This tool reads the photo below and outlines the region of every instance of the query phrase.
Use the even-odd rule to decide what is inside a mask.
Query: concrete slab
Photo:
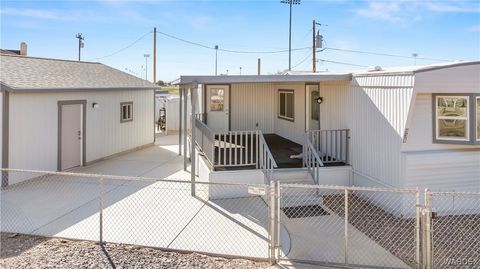
[[[268,209],[263,199],[256,197],[244,198],[213,200],[205,204],[198,213],[173,242],[170,246],[175,249],[188,249],[198,251],[203,251],[220,254],[233,255],[239,255],[258,258],[268,258],[268,234],[267,230],[268,216]]]
[[[330,211],[330,215],[314,217],[298,218],[289,219],[282,213],[283,222],[289,234],[291,246],[290,250],[286,257],[288,259],[304,261],[316,261],[335,264],[343,264],[345,260],[344,219]],[[372,266],[396,268],[409,268],[409,266],[362,233],[353,226],[349,224],[348,228],[349,238],[348,245],[349,243],[348,262],[351,264],[368,266]]]

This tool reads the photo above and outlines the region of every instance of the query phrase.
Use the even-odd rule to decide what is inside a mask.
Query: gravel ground
[[[94,242],[65,240],[18,234],[0,233],[0,268],[166,268],[203,268],[207,269],[220,268],[243,268],[247,269],[268,268],[269,264],[262,262],[256,262],[244,259],[228,259],[203,255],[195,253],[185,254],[174,252],[168,252],[152,248],[132,246],[131,245],[106,243],[103,247]]]
[[[415,218],[400,218],[393,215],[376,206],[364,198],[354,194],[349,196],[349,223],[355,227],[377,243],[412,267],[416,266],[415,257],[416,246],[415,235]],[[463,268],[480,268],[480,215],[460,215],[456,216],[440,216],[434,219],[432,223],[435,269],[446,268],[458,269]],[[344,216],[344,195],[323,195],[324,204],[340,216]],[[475,265],[473,267],[468,264],[464,266],[449,265],[444,263],[452,260],[467,261]]]

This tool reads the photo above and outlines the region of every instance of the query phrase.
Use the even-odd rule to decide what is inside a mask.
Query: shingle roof
[[[2,85],[7,87],[12,91],[24,92],[51,91],[66,91],[89,90],[116,89],[154,89],[159,88],[155,84],[102,64],[100,63],[63,60],[31,57],[7,55],[0,55],[0,81]]]

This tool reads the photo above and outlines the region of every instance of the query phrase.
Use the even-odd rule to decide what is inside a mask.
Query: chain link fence
[[[367,268],[480,268],[480,193],[435,192],[406,189],[394,189],[288,184],[273,182],[269,185],[257,184],[229,184],[146,178],[1,169],[2,175],[0,231],[4,232],[128,244],[183,251],[190,251],[232,257],[240,257],[274,261],[287,259],[312,263]]]
[[[9,184],[1,189],[1,231],[5,232],[64,238],[128,244],[174,250],[199,252],[229,257],[244,257],[259,260],[268,260],[270,254],[269,215],[267,186],[246,184],[228,184],[171,180],[64,173],[11,170],[2,170],[3,181]]]
[[[431,240],[431,268],[437,268],[441,269],[446,268],[480,268],[480,193],[452,192],[427,192],[426,197],[426,204],[430,209],[429,215],[431,224],[430,228]]]
[[[287,184],[281,186],[281,225],[285,226],[290,238],[290,246],[285,254],[284,258],[316,263],[338,265],[346,265],[356,267],[408,268],[415,267],[418,253],[417,236],[416,232],[419,225],[416,221],[418,192],[414,190],[395,190],[346,187],[320,186]]]

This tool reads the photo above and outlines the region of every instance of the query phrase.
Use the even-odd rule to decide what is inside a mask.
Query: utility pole
[[[76,37],[78,40],[78,61],[81,61],[81,48],[85,47],[84,46],[84,41],[83,43],[84,37],[83,38],[82,33],[78,33],[76,36]]]
[[[414,64],[416,67],[416,60],[418,56],[418,53],[413,53],[412,56],[414,59]]]
[[[293,4],[298,5],[301,3],[301,0],[281,0],[280,2],[285,4],[289,4],[289,66],[288,70],[291,71],[291,34],[292,16],[292,6]]]
[[[156,39],[157,41],[156,35],[157,31],[155,26],[154,29],[154,40],[153,57],[153,83],[157,83],[156,76]]]
[[[261,73],[261,60],[259,57],[257,60],[257,75],[260,75]]]
[[[316,70],[316,49],[321,48],[322,48],[323,38],[324,37],[318,33],[320,32],[316,31],[316,25],[320,26],[323,24],[318,23],[314,20],[313,19],[312,28],[312,70],[315,74]]]
[[[242,67],[239,67],[239,75],[242,75]]]
[[[316,27],[316,22],[317,21],[313,20],[312,29],[312,41],[313,43],[312,48],[313,52],[312,57],[312,72],[316,73],[316,43],[315,45],[316,33],[315,29]]]
[[[216,44],[214,48],[215,50],[215,76],[217,76],[217,62],[218,50],[219,46],[217,45]]]

